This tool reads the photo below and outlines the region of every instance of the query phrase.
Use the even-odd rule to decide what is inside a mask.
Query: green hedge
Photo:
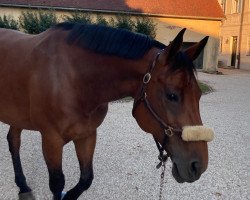
[[[133,18],[129,15],[116,15],[114,21],[111,22],[114,24],[110,24],[116,28],[126,29],[132,31],[134,31],[135,23],[132,19]]]
[[[58,20],[54,12],[50,11],[41,11],[41,10],[37,12],[33,11],[31,11],[23,12],[20,17],[19,20],[20,26],[26,33],[33,34],[37,34],[42,32],[46,30],[57,23],[58,23]]]
[[[78,11],[74,12],[72,12],[70,16],[64,16],[63,19],[64,21],[73,22],[85,24],[93,24],[93,21],[91,17],[90,13],[86,13]]]
[[[19,28],[25,32],[31,34],[37,34],[42,32],[46,30],[60,21],[65,21],[81,23],[86,24],[98,24],[106,26],[109,26],[117,28],[121,28],[140,33],[148,35],[153,38],[157,37],[156,36],[156,25],[153,20],[147,17],[133,17],[129,15],[121,14],[110,18],[108,21],[102,14],[97,14],[95,21],[92,17],[91,13],[86,13],[78,11],[73,12],[69,15],[65,15],[58,19],[53,11],[47,11],[40,10],[36,11],[30,11],[22,12],[21,16],[20,16],[18,21],[16,21],[10,16],[6,16],[0,17],[0,28],[9,28],[18,30]]]
[[[152,38],[155,38],[156,36],[156,25],[153,21],[153,20],[148,17],[136,17],[136,20],[133,20],[131,15],[118,15],[114,17],[116,18],[111,18],[110,23],[109,25],[114,27],[117,28],[121,28],[136,32],[148,35]]]
[[[109,26],[109,22],[100,14],[97,14],[96,18],[96,22],[95,23],[100,25]]]
[[[145,17],[140,17],[135,20],[137,20],[135,24],[135,32],[141,33],[147,35],[148,35],[153,38],[157,37],[156,36],[156,25],[153,21],[152,19]]]
[[[156,25],[153,21],[153,20],[147,17],[137,17],[135,21],[131,15],[120,14],[115,16],[116,17],[111,17],[109,21],[106,20],[101,14],[97,14],[96,16],[96,20],[94,21],[89,13],[85,13],[77,11],[78,12],[74,12],[69,16],[64,16],[64,21],[75,22],[86,24],[98,24],[106,26],[110,26],[112,27],[126,29],[131,31],[138,32],[143,34],[148,35],[153,38],[157,37],[156,36]]]
[[[9,16],[3,15],[3,17],[0,16],[0,28],[4,28],[17,30],[19,29],[18,22],[15,20],[14,19],[12,16]]]

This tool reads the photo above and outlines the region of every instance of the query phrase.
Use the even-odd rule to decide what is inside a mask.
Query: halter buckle
[[[149,82],[151,79],[151,74],[150,73],[146,73],[143,78],[143,83],[145,84],[149,83]]]
[[[173,128],[168,126],[167,129],[164,129],[165,134],[170,137],[172,137],[174,135]]]

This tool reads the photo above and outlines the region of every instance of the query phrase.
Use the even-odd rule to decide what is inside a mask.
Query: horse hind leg
[[[20,158],[20,154],[21,134],[21,129],[11,126],[10,127],[7,137],[8,142],[9,146],[9,150],[11,154],[12,158],[13,165],[15,176],[15,181],[16,185],[20,188],[19,194],[19,198],[22,198],[22,196],[25,196],[25,199],[34,199],[32,193],[31,195],[31,190],[28,185],[27,185],[25,176],[23,172]],[[30,196],[29,197],[29,198],[26,197]]]

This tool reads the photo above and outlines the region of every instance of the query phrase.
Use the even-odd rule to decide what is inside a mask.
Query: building
[[[184,49],[196,42],[200,41],[203,37],[207,35],[211,36],[204,51],[196,61],[197,68],[201,68],[206,71],[216,71],[217,67],[218,59],[220,31],[221,22],[224,17],[222,10],[217,0],[211,0],[207,1],[201,0],[149,0],[112,0],[94,1],[84,0],[78,1],[72,0],[60,0],[56,1],[44,0],[32,0],[28,1],[20,0],[0,0],[0,15],[6,14],[8,15],[12,15],[17,18],[20,16],[21,12],[31,8],[32,9],[50,9],[52,8],[57,11],[58,16],[77,9],[82,11],[94,13],[101,13],[108,17],[116,13],[124,13],[136,16],[146,15],[152,18],[157,23],[157,35],[156,39],[167,45],[168,45],[183,27],[187,28],[184,38]]]
[[[237,68],[241,69],[250,70],[250,0],[220,0],[219,2],[225,14],[226,18],[222,24],[221,31],[221,38],[219,60],[219,65],[224,66],[229,66],[233,68]]]

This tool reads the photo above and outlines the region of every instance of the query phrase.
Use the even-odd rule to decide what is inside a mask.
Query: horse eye
[[[167,99],[172,102],[178,102],[179,98],[178,97],[175,93],[167,93]]]

